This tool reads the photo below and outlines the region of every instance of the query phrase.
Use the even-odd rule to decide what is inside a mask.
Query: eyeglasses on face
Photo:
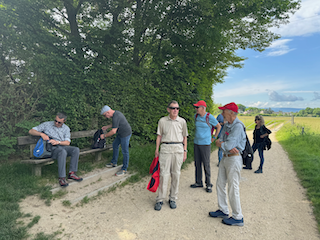
[[[60,122],[55,119],[54,121],[59,124],[63,124],[63,122]]]
[[[179,110],[181,108],[177,107],[169,107],[169,109],[174,110],[174,109]]]
[[[195,106],[196,109],[200,108],[198,107],[200,106]]]
[[[260,121],[260,119],[255,119],[255,121]]]

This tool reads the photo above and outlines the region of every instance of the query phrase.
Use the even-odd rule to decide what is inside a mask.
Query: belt
[[[241,154],[238,153],[232,153],[228,154],[223,154],[224,157],[239,156]]]
[[[162,142],[162,144],[184,144],[181,142]]]

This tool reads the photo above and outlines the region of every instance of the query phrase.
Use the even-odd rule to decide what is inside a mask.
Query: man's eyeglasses
[[[54,121],[59,124],[63,124],[63,122],[60,122],[55,119]]]
[[[181,108],[177,107],[169,107],[169,109],[174,110],[174,109],[179,110]]]
[[[200,108],[198,107],[200,106],[195,106],[196,109]]]

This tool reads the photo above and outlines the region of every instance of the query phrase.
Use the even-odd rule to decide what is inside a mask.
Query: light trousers
[[[179,184],[180,175],[181,171],[181,165],[182,167],[184,153],[161,153],[161,151],[159,156],[160,170],[160,177],[158,191],[158,195],[156,199],[156,202],[161,202],[165,199],[167,194],[169,181],[169,180],[171,176],[171,184],[170,191],[169,200],[174,201],[178,200],[177,199]]]
[[[229,214],[226,186],[228,183],[228,194],[230,205],[232,209],[232,218],[239,220],[243,218],[240,201],[239,181],[241,176],[240,174],[242,167],[242,156],[232,156],[230,157],[223,157],[219,165],[218,176],[216,186],[218,202],[219,209],[225,214]]]

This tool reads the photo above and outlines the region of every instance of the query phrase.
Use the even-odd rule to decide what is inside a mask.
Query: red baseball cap
[[[202,106],[207,107],[206,102],[202,100],[198,101],[196,104],[192,104],[197,107]]]
[[[234,102],[230,102],[232,103],[229,103],[221,107],[217,107],[221,110],[223,110],[227,109],[237,113],[238,111],[238,107]]]

